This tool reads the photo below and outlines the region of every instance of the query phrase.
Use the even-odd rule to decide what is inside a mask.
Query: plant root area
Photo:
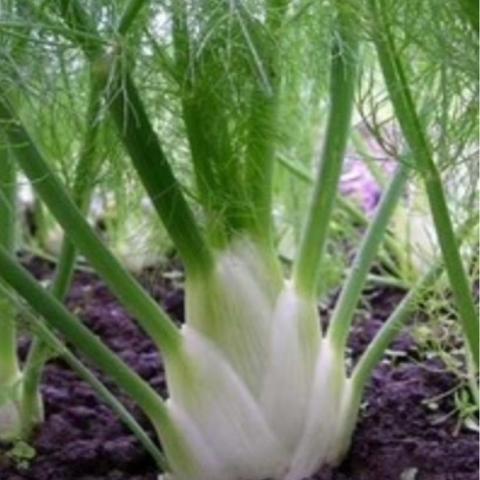
[[[385,359],[377,368],[366,392],[365,399],[349,453],[342,464],[334,469],[324,469],[309,480],[478,480],[478,434],[461,425],[452,394],[443,395],[458,386],[459,379],[450,374],[436,357],[425,359],[426,355],[420,353],[406,329],[391,347]],[[157,480],[157,474],[154,463],[136,439],[102,401],[98,399],[89,386],[78,378],[60,358],[54,358],[46,368],[42,390],[45,403],[46,420],[30,442],[36,454],[23,455],[24,448],[3,445],[0,449],[0,480]],[[161,361],[152,343],[125,312],[103,282],[91,273],[78,272],[68,298],[68,306],[127,363],[160,392],[165,393],[166,387]],[[401,297],[402,291],[378,287],[367,293],[350,338],[350,353],[354,362]],[[142,281],[168,312],[180,321],[183,316],[183,293],[170,277],[151,272],[142,276]],[[153,437],[153,431],[139,409],[97,370],[99,376],[123,402]],[[47,279],[52,273],[52,265],[35,258],[24,258],[26,265],[38,278]],[[24,358],[28,345],[28,338],[20,340],[20,353]],[[328,305],[320,312],[327,319],[329,310]]]

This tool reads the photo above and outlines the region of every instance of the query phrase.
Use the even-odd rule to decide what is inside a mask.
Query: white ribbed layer
[[[176,424],[183,433],[194,464],[200,468],[195,477],[183,476],[183,465],[176,465],[178,479],[213,480],[225,480],[279,478],[286,468],[287,462],[287,454],[269,426],[259,404],[241,379],[214,345],[190,327],[186,326],[184,330],[184,362],[180,365],[174,365],[170,369],[168,378],[171,397],[169,404],[169,409]]]
[[[188,302],[187,323],[182,332],[183,342],[180,355],[167,359],[166,366],[170,397],[167,406],[177,433],[171,437],[160,434],[174,474],[164,480],[299,480],[314,473],[321,465],[338,463],[348,446],[357,407],[352,402],[350,381],[345,378],[343,359],[334,352],[328,339],[322,339],[318,312],[314,301],[305,301],[288,282],[276,293],[267,282],[268,270],[251,243],[239,244],[219,257],[216,270],[206,283],[196,285],[191,279],[187,289]]]
[[[20,398],[19,392],[21,377],[20,377],[10,385],[0,387],[0,440],[9,441],[18,438],[21,432],[21,419],[19,411],[18,399]]]

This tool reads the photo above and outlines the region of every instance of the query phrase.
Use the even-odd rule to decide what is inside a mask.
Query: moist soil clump
[[[428,401],[454,388],[459,382],[436,359],[424,360],[407,331],[399,336],[386,358],[376,369],[365,396],[365,400],[349,454],[339,468],[323,470],[309,480],[478,480],[478,434],[459,427],[456,415],[451,414],[455,407],[451,394],[436,402],[433,410]],[[21,455],[22,448],[0,447],[0,480],[157,480],[155,464],[136,439],[95,395],[87,384],[79,379],[62,360],[57,358],[50,362],[46,368],[42,390],[45,403],[46,420],[31,442],[36,454],[31,459]],[[122,308],[103,282],[93,273],[77,272],[67,304],[102,340],[156,389],[165,396],[166,387],[162,364],[153,344]],[[350,354],[354,362],[402,296],[402,292],[391,289],[377,289],[367,296],[367,300],[359,314],[350,339]],[[183,292],[172,276],[150,273],[144,275],[141,280],[168,312],[180,322],[183,317]],[[99,376],[132,412],[154,439],[154,434],[147,420],[129,398],[122,394],[109,379],[97,371]],[[52,274],[52,265],[34,258],[23,259],[37,278],[46,279]],[[29,344],[26,335],[18,346],[23,357]],[[322,317],[328,318],[328,305],[322,312]]]

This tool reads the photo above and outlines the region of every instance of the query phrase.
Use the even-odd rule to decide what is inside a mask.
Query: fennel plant
[[[128,1],[120,15],[100,9],[90,12],[76,0],[58,0],[35,8],[43,27],[83,52],[85,64],[103,98],[101,103],[131,160],[132,165],[181,258],[186,270],[186,316],[184,326],[179,329],[100,240],[46,159],[44,151],[5,92],[0,92],[0,119],[16,161],[71,242],[82,253],[156,344],[164,359],[169,395],[166,401],[103,344],[49,292],[31,278],[4,246],[0,246],[0,276],[49,324],[79,348],[134,398],[156,428],[167,462],[168,477],[187,480],[301,480],[325,465],[337,465],[348,450],[366,383],[388,345],[410,313],[421,290],[437,278],[442,268],[436,263],[402,301],[350,372],[345,363],[347,337],[367,276],[418,154],[416,144],[410,145],[407,161],[401,161],[361,242],[327,328],[322,330],[317,309],[317,292],[345,151],[350,133],[360,55],[356,9],[340,1],[301,5],[283,0],[260,2],[171,1],[149,12],[168,19],[168,45],[149,43],[160,60],[159,74],[174,84],[171,108],[182,121],[182,146],[188,150],[197,201],[193,208],[174,172],[166,144],[161,142],[148,101],[137,84],[136,75],[142,72],[128,46],[141,44],[132,25],[137,21],[147,22],[149,4],[140,0]],[[329,50],[328,115],[318,171],[292,273],[286,276],[275,252],[272,189],[278,144],[277,129],[284,91],[283,36],[301,15],[325,20],[324,38]],[[462,276],[448,211],[441,202],[435,217],[447,231],[447,268]],[[471,344],[474,333],[468,305],[463,307],[465,335]],[[432,196],[441,196],[441,185],[434,184]]]

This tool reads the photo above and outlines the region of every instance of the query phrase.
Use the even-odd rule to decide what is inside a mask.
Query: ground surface
[[[456,380],[435,360],[421,361],[414,344],[407,334],[402,334],[392,347],[396,353],[378,367],[366,395],[366,400],[350,452],[339,469],[322,472],[311,478],[318,480],[478,480],[478,435],[463,428],[455,435],[456,420],[453,416],[439,424],[435,423],[454,408],[451,395],[440,401],[435,411],[427,407],[424,400],[440,395],[455,386]],[[0,450],[0,480],[156,480],[154,464],[135,439],[105,406],[100,403],[87,385],[78,379],[61,360],[55,360],[47,366],[43,390],[46,406],[46,422],[33,440],[36,456],[25,469],[17,465]],[[159,391],[166,391],[160,360],[152,344],[139,330],[98,278],[81,272],[76,277],[68,303],[71,308],[116,352]],[[371,293],[354,329],[350,343],[353,359],[359,354],[401,296],[401,292],[382,289]],[[149,283],[154,295],[172,315],[181,318],[183,314],[182,291],[157,274]],[[39,277],[48,276],[50,268],[44,262],[30,261],[28,266]],[[137,409],[125,397],[121,397],[148,429],[148,424]],[[19,348],[26,351],[26,341]],[[328,307],[323,314],[328,316]]]

